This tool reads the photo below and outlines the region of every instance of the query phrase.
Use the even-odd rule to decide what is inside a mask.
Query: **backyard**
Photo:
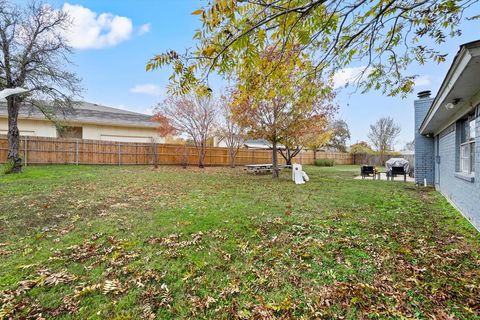
[[[26,168],[20,175],[0,176],[0,318],[112,318],[116,319],[157,318],[254,319],[295,318],[385,318],[478,319],[480,315],[480,235],[440,194],[429,188],[418,188],[410,183],[352,179],[360,170],[355,166],[339,166],[328,168],[304,167],[310,177],[310,183],[297,187],[290,179],[290,172],[284,171],[277,182],[268,175],[247,175],[241,169],[215,168],[199,169],[195,168],[130,166],[39,166]]]

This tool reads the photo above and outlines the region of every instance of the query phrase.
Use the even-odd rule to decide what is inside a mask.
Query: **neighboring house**
[[[159,124],[150,120],[151,116],[96,104],[82,102],[76,104],[72,109],[60,114],[56,115],[56,124],[46,118],[42,112],[30,105],[22,105],[18,117],[18,125],[21,135],[28,136],[74,138],[126,142],[150,142],[154,141],[160,143],[164,142],[164,139],[159,136],[157,128]],[[7,113],[7,108],[6,103],[0,103],[0,134],[7,134],[8,130]]]
[[[257,149],[268,150],[272,149],[272,145],[271,142],[270,142],[265,139],[247,139],[243,142],[242,146],[243,148],[252,149]],[[227,147],[226,141],[216,136],[213,139],[213,146],[218,147]],[[285,149],[285,146],[282,144],[277,144],[277,148],[280,149]]]
[[[403,150],[399,151],[401,158],[403,158],[409,162],[410,164],[410,168],[413,168],[414,166],[415,160],[415,154],[414,150]]]
[[[251,149],[263,149],[268,150],[273,148],[272,143],[264,139],[249,139],[244,142],[243,146],[246,148]],[[285,146],[282,144],[277,144],[277,149],[285,149]]]
[[[419,99],[415,101],[415,179],[417,183],[433,185],[480,230],[480,102],[480,40],[461,46],[435,98],[430,98],[430,91],[423,91],[418,94]]]

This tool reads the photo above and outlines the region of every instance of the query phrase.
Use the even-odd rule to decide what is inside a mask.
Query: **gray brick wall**
[[[415,117],[414,121],[415,123],[415,165],[414,169],[415,175],[415,183],[424,185],[424,179],[427,179],[427,184],[432,185],[434,184],[434,141],[433,137],[427,137],[420,134],[419,129],[432,103],[433,99],[431,98],[423,98],[414,101]]]
[[[437,173],[436,182],[437,189],[444,195],[453,202],[453,203],[472,223],[476,228],[480,230],[480,116],[476,121],[476,151],[475,180],[472,182],[461,179],[454,174],[458,171],[458,163],[459,145],[457,139],[458,126],[454,126],[455,129],[447,134],[441,134],[436,137],[439,141],[440,164],[436,164],[435,172]]]

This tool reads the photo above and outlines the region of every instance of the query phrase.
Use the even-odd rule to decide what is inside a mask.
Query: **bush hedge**
[[[7,159],[7,160],[4,164],[0,166],[0,172],[2,172],[4,174],[9,174],[13,172],[14,163],[13,160],[9,159]]]
[[[314,165],[316,166],[327,167],[333,167],[335,164],[335,160],[333,159],[318,159],[314,161]]]

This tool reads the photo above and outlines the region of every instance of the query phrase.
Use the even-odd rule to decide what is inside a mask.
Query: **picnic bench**
[[[271,164],[252,164],[250,165],[245,165],[245,166],[244,170],[248,173],[258,174],[261,173],[271,173],[273,169],[273,165]],[[292,166],[290,165],[278,165],[279,170],[285,169],[286,168],[290,168],[291,170]]]

